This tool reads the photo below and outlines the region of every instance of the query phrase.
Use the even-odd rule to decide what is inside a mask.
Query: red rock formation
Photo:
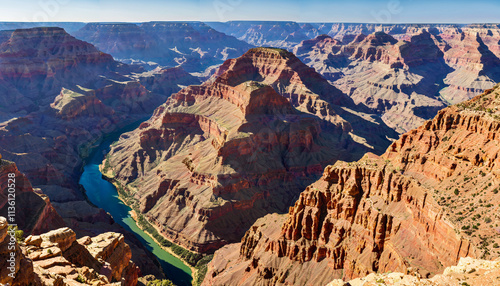
[[[88,117],[109,116],[113,114],[114,110],[103,104],[97,97],[93,96],[87,96],[71,91],[72,90],[63,89],[59,95],[55,99],[51,106],[53,109],[57,110],[57,116],[58,116],[65,120],[73,120],[77,117]]]
[[[39,105],[48,105],[53,99],[54,93],[60,90],[63,85],[70,86],[78,81],[82,82],[96,76],[99,72],[116,69],[118,65],[110,55],[102,53],[90,44],[76,39],[68,34],[62,28],[35,28],[31,29],[20,29],[13,32],[10,39],[0,45],[0,80],[12,84],[12,88],[19,90],[25,98],[37,101]]]
[[[112,149],[105,165],[109,165],[107,173],[133,192],[147,218],[157,226],[166,237],[188,248],[201,252],[210,251],[230,241],[239,239],[251,222],[267,212],[286,209],[299,188],[321,172],[326,162],[348,155],[347,149],[352,154],[357,154],[362,147],[353,142],[349,135],[352,130],[345,112],[336,105],[345,102],[354,108],[347,98],[290,53],[282,50],[260,48],[251,50],[242,57],[226,61],[212,79],[199,86],[190,86],[171,96],[165,105],[159,107],[151,118],[134,131],[124,135]],[[332,150],[327,145],[340,146]]]
[[[447,108],[419,128],[405,134],[390,146],[381,157],[369,154],[356,163],[339,162],[326,168],[322,178],[307,188],[285,218],[270,216],[256,222],[239,244],[230,245],[217,251],[211,264],[204,285],[224,285],[231,281],[233,285],[286,285],[290,284],[321,285],[335,278],[350,279],[364,276],[372,272],[413,271],[424,277],[439,273],[446,267],[457,264],[462,256],[490,258],[498,257],[498,252],[491,244],[498,245],[498,230],[493,227],[499,218],[495,214],[500,207],[487,202],[495,201],[498,196],[498,135],[500,131],[498,112],[500,90],[499,86],[463,104]],[[238,249],[240,254],[229,254]],[[275,229],[281,224],[281,233]]]

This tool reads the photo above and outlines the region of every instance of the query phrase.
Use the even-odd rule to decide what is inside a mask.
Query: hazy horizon
[[[500,8],[500,1],[486,0],[471,1],[459,0],[455,1],[447,0],[440,1],[420,0],[372,0],[340,1],[314,0],[310,1],[294,0],[287,1],[283,0],[268,1],[260,0],[253,1],[233,0],[190,0],[182,1],[148,0],[144,1],[92,0],[28,0],[21,3],[14,3],[0,0],[2,11],[0,22],[109,22],[136,23],[156,21],[190,21],[213,22],[240,21],[283,21],[315,23],[362,23],[395,24],[460,24],[483,23],[500,23],[500,17],[497,12]]]

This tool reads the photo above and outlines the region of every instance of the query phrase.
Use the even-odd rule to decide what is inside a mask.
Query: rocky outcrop
[[[2,285],[9,284],[14,286],[31,285],[40,285],[36,278],[35,274],[33,272],[33,268],[32,261],[26,258],[22,250],[19,246],[16,240],[16,235],[13,228],[9,227],[6,217],[0,217],[0,257],[2,258],[0,261],[0,282]]]
[[[216,252],[209,268],[205,285],[224,285],[231,281],[236,281],[234,285],[274,285],[301,284],[322,285],[335,278],[348,280],[375,272],[411,272],[427,278],[444,271],[445,267],[456,265],[464,257],[490,259],[498,257],[498,231],[496,227],[498,206],[487,202],[495,201],[497,196],[498,140],[498,97],[500,90],[499,86],[463,104],[446,108],[435,117],[420,127],[405,134],[390,146],[381,157],[368,154],[356,163],[339,162],[326,168],[322,179],[306,188],[281,224],[279,217],[270,216],[254,224],[239,244],[229,245]],[[376,278],[393,277],[370,275],[369,280]],[[275,230],[281,225],[281,233]]]
[[[57,96],[51,106],[56,111],[58,116],[66,120],[73,120],[77,117],[83,116],[84,117],[91,117],[106,116],[114,114],[114,110],[108,107],[101,102],[97,97],[93,96],[87,96],[71,91],[72,90],[63,89],[58,97]]]
[[[347,97],[330,85],[320,76],[302,63],[292,54],[283,50],[257,48],[249,50],[243,57],[226,61],[212,79],[199,86],[190,86],[171,96],[165,104],[159,107],[151,118],[134,131],[123,135],[111,151],[105,163],[107,174],[128,189],[141,206],[140,210],[170,239],[190,249],[201,252],[211,251],[230,241],[238,240],[254,220],[266,213],[286,210],[298,190],[320,173],[325,163],[346,156],[356,156],[368,148],[354,141],[354,133],[361,134],[349,124],[352,114],[341,109],[339,104],[357,108]],[[376,148],[386,140],[372,135]],[[367,123],[359,118],[354,127]]]
[[[482,286],[493,285],[497,282],[500,271],[500,263],[499,259],[492,261],[467,258],[461,258],[457,266],[451,266],[446,268],[443,274],[439,274],[429,279],[423,279],[418,275],[414,275],[399,273],[391,273],[377,274],[373,273],[365,277],[359,278],[352,280],[347,283],[341,280],[336,280],[331,282],[326,286],[342,286],[346,285],[359,286],[363,285],[370,286],[380,285],[380,283],[387,285],[395,285],[436,286],[443,286],[475,285]]]
[[[40,281],[41,285],[53,285],[61,282],[65,285],[71,285],[78,282],[88,285],[103,285],[118,281],[122,285],[136,285],[140,271],[130,259],[132,255],[130,248],[124,241],[123,235],[115,233],[104,233],[92,238],[87,236],[76,240],[76,234],[70,228],[62,228],[37,236],[30,236],[26,238],[24,247],[29,257],[33,262],[34,271]]]

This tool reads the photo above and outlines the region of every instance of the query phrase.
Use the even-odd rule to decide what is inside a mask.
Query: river
[[[123,128],[116,132],[109,134],[101,144],[93,150],[86,162],[83,174],[81,175],[79,183],[85,188],[88,199],[94,204],[112,215],[113,219],[128,231],[133,233],[149,251],[153,253],[159,261],[168,279],[178,286],[186,286],[191,285],[192,277],[191,269],[180,260],[161,248],[155,241],[138,227],[136,223],[131,217],[129,213],[131,209],[120,200],[115,186],[109,182],[103,179],[99,167],[105,155],[109,150],[112,143],[117,140],[121,134],[134,129],[138,127],[139,123],[134,123]]]

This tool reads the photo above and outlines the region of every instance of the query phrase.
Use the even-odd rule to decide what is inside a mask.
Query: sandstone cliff
[[[6,217],[9,213],[8,209],[11,205],[12,200],[15,204],[15,213],[14,220],[10,223],[15,224],[27,234],[39,234],[55,228],[66,226],[63,220],[53,207],[48,197],[39,190],[33,190],[31,184],[24,174],[20,173],[16,165],[12,162],[3,159],[0,165],[0,184],[1,188],[0,197],[0,215]],[[14,192],[9,192],[8,185],[14,185]]]
[[[347,280],[368,275],[373,272],[413,272],[425,278],[443,272],[445,267],[456,265],[462,257],[478,257],[489,259],[498,258],[498,205],[492,204],[498,196],[498,136],[499,131],[498,112],[500,88],[498,86],[463,104],[446,108],[422,126],[403,135],[381,157],[368,154],[356,163],[339,162],[326,168],[320,180],[306,188],[286,217],[268,216],[256,222],[246,234],[241,243],[229,245],[216,252],[205,281],[205,285],[236,285],[322,285],[335,278]]]

